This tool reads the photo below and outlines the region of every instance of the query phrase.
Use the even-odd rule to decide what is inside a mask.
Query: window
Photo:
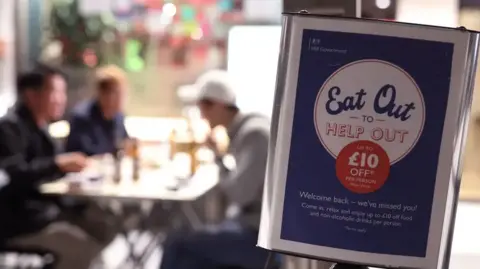
[[[107,64],[115,64],[126,70],[131,86],[127,107],[127,114],[137,116],[151,116],[160,117],[180,115],[181,105],[175,90],[182,85],[193,83],[198,75],[209,69],[226,67],[226,40],[229,28],[238,18],[238,8],[242,7],[233,0],[140,0],[46,0],[42,20],[42,47],[36,58],[42,61],[58,65],[69,74],[71,85],[69,96],[70,109],[79,101],[91,95],[90,74],[93,68]]]

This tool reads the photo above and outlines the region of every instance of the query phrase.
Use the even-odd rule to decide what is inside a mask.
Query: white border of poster
[[[452,174],[452,167],[457,164],[459,157],[459,143],[461,143],[463,133],[456,129],[463,110],[465,105],[464,100],[465,88],[469,86],[465,76],[469,71],[468,62],[471,32],[455,31],[451,29],[405,24],[378,22],[364,19],[361,23],[354,19],[335,19],[324,17],[302,16],[287,14],[284,19],[288,29],[283,30],[283,40],[290,39],[284,48],[288,57],[285,61],[287,67],[285,68],[284,89],[279,116],[276,140],[272,142],[274,146],[274,157],[269,157],[273,163],[273,168],[267,176],[267,182],[275,179],[270,216],[269,220],[262,223],[259,239],[259,246],[272,250],[301,254],[307,257],[321,257],[326,259],[381,266],[411,268],[435,268],[442,263],[445,247],[448,240],[445,235],[450,227],[451,209],[454,202],[456,174]],[[454,47],[449,97],[443,131],[441,148],[437,172],[426,258],[369,253],[311,245],[303,243],[280,239],[284,202],[283,195],[285,191],[290,148],[291,134],[294,112],[301,47],[303,29],[389,36],[452,43]]]

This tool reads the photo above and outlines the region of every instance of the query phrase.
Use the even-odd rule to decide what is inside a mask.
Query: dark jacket
[[[54,160],[57,150],[55,143],[46,130],[38,127],[29,111],[26,107],[19,105],[9,111],[0,121],[0,171],[4,177],[4,183],[0,190],[0,240],[17,235],[38,231],[47,225],[58,217],[58,210],[54,201],[40,194],[38,188],[40,184],[56,180],[64,176],[56,165]]]
[[[128,135],[124,123],[124,115],[119,113],[113,120],[108,120],[104,118],[97,102],[93,101],[88,101],[81,104],[74,109],[69,120],[70,128],[70,133],[66,143],[66,152],[82,152],[89,156],[110,153],[114,153],[117,142],[122,141],[128,137]]]

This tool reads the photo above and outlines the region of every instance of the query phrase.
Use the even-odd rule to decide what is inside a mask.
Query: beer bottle
[[[173,161],[174,158],[176,153],[177,132],[175,128],[173,128],[170,134],[169,139],[170,150],[169,155],[170,161]]]
[[[113,179],[114,183],[118,184],[121,182],[122,178],[122,171],[121,166],[124,156],[124,151],[123,142],[121,141],[116,141],[115,145],[115,149],[113,153],[114,167],[114,172]]]
[[[133,176],[133,181],[138,181],[140,176],[140,158],[139,147],[139,143],[138,139],[131,139],[131,153],[133,168],[132,172],[133,170],[132,178]]]
[[[198,163],[196,154],[197,152],[197,146],[194,129],[193,130],[192,121],[188,119],[187,124],[188,146],[188,153],[190,160],[190,165],[189,169],[191,175],[195,174]]]

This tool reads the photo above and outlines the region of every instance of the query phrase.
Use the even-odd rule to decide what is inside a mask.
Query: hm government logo
[[[321,45],[321,39],[317,38],[309,38],[308,41],[308,50],[311,51],[316,52],[331,53],[335,53],[346,54],[348,50],[344,49],[332,48],[326,47]]]

